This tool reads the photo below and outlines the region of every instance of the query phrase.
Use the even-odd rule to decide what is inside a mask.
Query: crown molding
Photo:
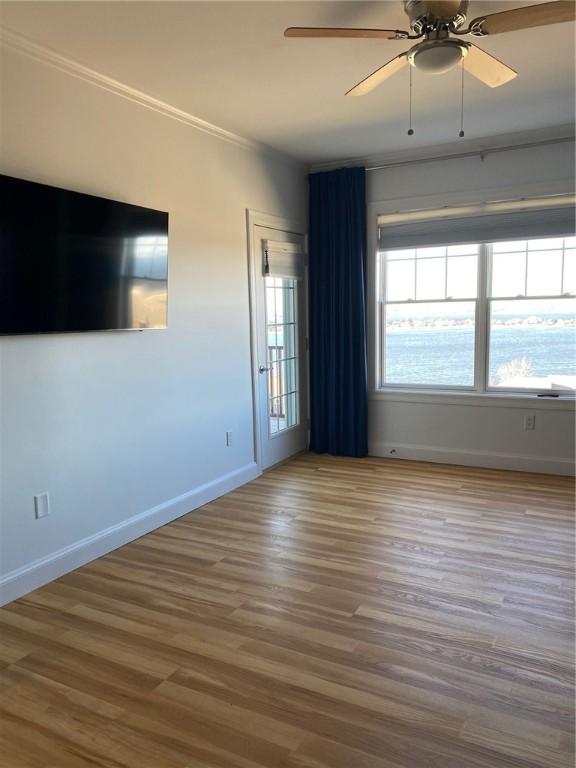
[[[36,42],[4,26],[0,26],[0,43],[8,49],[56,69],[165,116],[220,139],[244,148],[262,150],[276,154],[285,159],[290,159],[263,143],[239,135],[202,119],[127,84],[101,73]]]

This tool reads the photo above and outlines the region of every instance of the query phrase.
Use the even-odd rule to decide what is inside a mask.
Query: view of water
[[[386,383],[467,386],[474,386],[474,326],[464,323],[451,326],[432,325],[413,328],[396,325],[388,326],[386,336]],[[544,323],[537,325],[520,322],[516,324],[496,324],[491,329],[490,379],[493,384],[502,376],[503,366],[524,359],[528,365],[527,376],[542,377],[550,375],[576,376],[576,324],[552,325]]]

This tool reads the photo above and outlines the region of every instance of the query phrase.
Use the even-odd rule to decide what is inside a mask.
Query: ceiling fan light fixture
[[[468,53],[468,46],[462,41],[451,39],[445,39],[443,40],[433,40],[426,41],[415,46],[409,51],[408,56],[409,63],[416,68],[424,72],[432,74],[442,74],[457,66]]]

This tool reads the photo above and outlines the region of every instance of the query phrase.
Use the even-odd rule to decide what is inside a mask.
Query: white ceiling
[[[401,72],[365,98],[343,97],[350,86],[410,45],[406,41],[285,39],[282,32],[287,25],[374,26],[408,28],[400,0],[380,2],[291,2],[3,2],[2,24],[66,56],[228,130],[265,143],[310,163],[375,155],[458,141],[460,71],[437,76],[414,72],[414,137],[407,137],[408,70]],[[472,139],[573,123],[574,117],[574,26],[568,23],[481,39],[478,44],[520,72],[516,80],[493,91],[467,75],[465,89],[465,136]],[[535,2],[487,2],[471,0],[469,17]]]

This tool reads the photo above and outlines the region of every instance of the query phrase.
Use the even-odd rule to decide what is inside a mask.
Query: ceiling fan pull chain
[[[407,134],[410,136],[414,135],[414,131],[412,127],[412,70],[413,68],[410,64],[409,69],[409,128]]]
[[[462,59],[461,66],[461,103],[460,126],[459,137],[462,138],[465,136],[464,127],[464,63]]]

